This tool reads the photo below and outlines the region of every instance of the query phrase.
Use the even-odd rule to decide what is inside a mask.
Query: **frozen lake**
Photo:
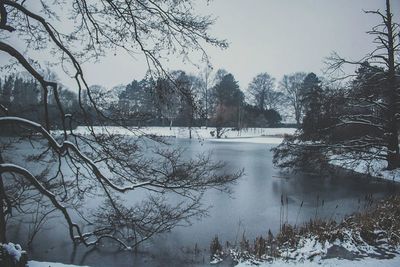
[[[199,221],[193,221],[191,226],[185,227],[178,227],[169,233],[163,234],[142,245],[137,254],[127,251],[117,252],[106,249],[88,249],[82,246],[74,247],[68,238],[66,228],[61,223],[52,223],[39,233],[34,242],[34,250],[29,251],[30,258],[35,260],[54,261],[94,266],[208,266],[208,249],[211,240],[216,234],[224,244],[227,240],[232,244],[240,240],[244,231],[247,238],[252,238],[260,234],[265,235],[269,228],[274,234],[279,229],[281,211],[285,210],[284,219],[290,222],[299,224],[312,218],[331,218],[340,219],[345,215],[363,208],[366,195],[372,195],[376,198],[392,193],[397,190],[394,184],[377,182],[342,174],[329,175],[309,174],[298,173],[294,174],[282,173],[272,165],[272,153],[270,149],[277,145],[235,141],[216,142],[212,140],[204,140],[180,138],[170,138],[173,146],[186,148],[188,157],[201,152],[212,150],[215,158],[227,162],[229,169],[245,168],[245,175],[232,188],[234,193],[230,196],[216,191],[209,191],[204,197],[205,204],[212,206],[209,211],[209,216]],[[16,236],[15,242],[23,243],[18,227],[14,227],[12,235]],[[282,209],[281,196],[288,201],[288,206]],[[200,253],[194,253],[195,246],[199,249]]]

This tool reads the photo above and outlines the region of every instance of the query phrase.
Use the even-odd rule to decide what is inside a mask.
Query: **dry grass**
[[[270,259],[278,257],[282,257],[283,251],[292,251],[298,248],[300,241],[305,238],[313,237],[323,245],[327,242],[331,244],[351,239],[355,246],[363,244],[367,244],[373,247],[384,246],[396,250],[400,244],[400,195],[396,195],[380,201],[373,205],[371,204],[365,211],[352,214],[343,219],[340,223],[330,220],[314,219],[298,227],[285,223],[281,227],[280,232],[275,236],[269,231],[267,236],[259,236],[252,243],[243,236],[238,248],[231,250],[230,253],[235,259],[256,259]]]

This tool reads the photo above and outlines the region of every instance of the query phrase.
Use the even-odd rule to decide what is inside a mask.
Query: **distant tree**
[[[181,108],[180,103],[181,94],[175,90],[174,91],[175,86],[172,78],[160,78],[156,81],[155,88],[155,92],[154,94],[155,98],[155,102],[158,110],[158,116],[164,125],[164,118],[168,118],[170,130],[173,125],[174,121],[177,117]]]
[[[29,77],[27,77],[21,73],[17,75],[10,75],[5,77],[5,82],[1,89],[0,102],[4,107],[13,112],[25,118],[35,120],[33,121],[38,121],[39,117],[39,114],[41,111],[38,106],[40,99],[40,91],[37,82]]]
[[[222,81],[222,80],[225,76],[229,74],[229,72],[227,70],[223,69],[218,69],[215,73],[213,81],[214,85],[214,86]]]
[[[129,118],[130,122],[139,126],[155,117],[156,116],[155,107],[155,102],[154,95],[152,91],[155,84],[149,85],[149,81],[145,78],[140,81],[135,80],[122,89],[118,94],[118,102],[119,114],[125,118]],[[114,108],[113,111],[115,113],[118,111]]]
[[[24,78],[17,76],[14,81],[12,94],[13,96],[13,105],[16,107],[22,108],[28,110],[30,110],[32,107],[37,105],[39,100],[39,95],[40,89],[39,91],[38,84],[33,80],[25,80]]]
[[[12,76],[6,76],[2,87],[1,98],[1,104],[5,106],[5,107],[9,107],[11,103],[12,99],[12,92],[14,81],[14,77]]]
[[[116,91],[117,104],[112,111],[114,115],[124,119],[120,121],[129,125],[142,126],[153,125],[161,122],[161,105],[159,101],[157,89],[159,89],[156,81],[149,75],[147,74],[141,81],[133,80],[129,85],[121,85],[116,88],[115,87],[110,91]],[[160,78],[159,81],[164,80]]]
[[[199,119],[203,116],[204,112],[202,109],[202,85],[201,80],[197,77],[193,75],[189,75],[182,71],[181,70],[177,76],[176,74],[175,84],[179,89],[182,94],[180,100],[180,104],[181,106],[179,118],[184,125],[188,127],[189,133],[189,138],[192,138],[192,128],[194,125],[196,119]]]
[[[266,110],[262,113],[264,113],[264,117],[267,119],[268,123],[267,127],[274,127],[279,126],[280,122],[281,124],[282,119],[281,115],[277,111],[273,109],[268,109],[270,110]]]
[[[78,111],[79,109],[78,105],[78,101],[77,94],[67,89],[61,89],[59,93],[61,102],[65,105],[66,112],[72,113]]]
[[[320,85],[321,82],[318,78],[314,73],[309,73],[305,78],[302,85],[301,100],[303,108],[304,116],[301,128],[303,130],[303,134],[309,136],[309,138],[313,139],[312,137],[319,125],[322,124],[321,117],[322,117],[323,93],[322,89]]]
[[[376,66],[372,66],[368,61],[363,61],[358,67],[355,72],[356,76],[351,82],[351,86],[352,90],[351,94],[355,97],[363,98],[367,98],[375,100],[381,99],[383,92],[382,82],[383,77],[384,69]]]
[[[282,119],[280,115],[276,110],[272,109],[267,110],[261,109],[260,109],[256,106],[245,104],[243,108],[243,127],[273,127],[279,125]]]
[[[207,60],[207,64],[205,68],[200,74],[199,81],[201,84],[200,102],[201,108],[202,113],[201,116],[204,120],[204,123],[206,127],[208,127],[209,119],[211,111],[212,102],[210,94],[210,90],[213,85],[212,80],[212,67]]]
[[[288,75],[284,75],[280,83],[280,87],[285,94],[289,102],[293,109],[296,122],[298,127],[300,127],[303,115],[303,107],[302,96],[303,82],[307,74],[302,72],[298,72],[293,74]]]
[[[88,104],[93,108],[94,108],[92,101],[96,103],[96,110],[97,108],[99,112],[102,112],[105,116],[107,115],[103,113],[107,110],[108,110],[113,103],[110,100],[110,93],[111,93],[107,88],[103,86],[98,84],[93,84],[95,85],[92,85],[87,88],[87,92],[90,97]]]
[[[212,89],[212,95],[214,100],[213,107],[214,110],[213,121],[217,128],[217,132],[224,126],[233,126],[240,127],[240,121],[241,109],[244,103],[244,94],[240,89],[238,83],[232,74],[228,74],[221,78],[220,82],[215,85]]]
[[[25,105],[26,100],[24,94],[25,89],[24,87],[22,78],[17,76],[14,81],[13,84],[12,94],[13,98],[13,106],[18,106],[18,108],[20,108]]]
[[[222,77],[221,81],[215,85],[213,89],[213,93],[216,103],[228,106],[238,106],[238,104],[243,102],[244,100],[244,95],[242,91],[241,91],[237,82],[232,74],[227,74],[223,77]]]
[[[158,106],[156,102],[157,97],[156,96],[156,92],[155,88],[156,86],[156,82],[151,75],[152,74],[147,73],[145,77],[140,81],[140,85],[142,89],[143,94],[142,97],[143,101],[142,105],[141,112],[144,115],[144,119],[148,122],[149,122],[153,124],[158,120]]]
[[[276,109],[279,103],[281,103],[283,97],[282,93],[275,90],[275,79],[267,73],[262,73],[255,76],[248,86],[248,92],[251,104],[256,105],[260,109],[266,110],[269,109]]]

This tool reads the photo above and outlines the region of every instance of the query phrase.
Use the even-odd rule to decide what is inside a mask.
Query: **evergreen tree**
[[[221,80],[218,84],[216,84],[212,90],[212,93],[214,101],[214,117],[213,119],[214,123],[217,127],[228,126],[235,126],[240,127],[241,121],[241,114],[244,103],[244,94],[240,89],[238,83],[232,74],[226,74]]]
[[[244,95],[242,91],[241,91],[237,82],[232,74],[226,74],[221,80],[213,89],[213,93],[215,97],[216,104],[228,106],[238,106],[238,105],[243,103],[244,99]]]
[[[318,132],[319,128],[322,123],[322,118],[321,114],[322,112],[323,92],[320,84],[321,82],[318,78],[314,73],[309,73],[305,78],[302,85],[302,97],[301,99],[305,114],[301,128],[302,128],[304,135],[305,139],[315,139],[319,136]]]
[[[12,91],[14,82],[14,78],[13,76],[9,76],[5,78],[4,83],[2,89],[1,102],[6,106],[10,106],[12,99]]]

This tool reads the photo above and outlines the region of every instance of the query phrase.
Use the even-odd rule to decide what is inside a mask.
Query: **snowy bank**
[[[241,129],[240,131],[229,128],[223,128],[223,134],[221,139],[215,138],[215,128],[207,127],[209,128],[201,127],[192,127],[192,138],[203,139],[221,140],[230,139],[234,142],[268,143],[280,143],[285,135],[293,135],[297,129],[294,128],[251,128]],[[92,128],[96,134],[114,134],[131,136],[148,135],[155,135],[163,137],[189,138],[190,134],[188,127],[143,127],[139,128],[133,127],[127,128],[112,126],[102,127],[96,126]],[[89,130],[83,126],[79,126],[74,132],[81,135],[90,134]],[[256,137],[258,139],[251,139]]]
[[[362,174],[368,175],[379,179],[383,179],[396,182],[400,182],[400,169],[390,170],[386,170],[387,162],[383,160],[379,159],[372,159],[368,160],[360,159],[353,160],[350,156],[344,155],[330,155],[329,158],[329,163],[333,165]]]
[[[281,226],[281,230],[275,236],[270,232],[265,236],[260,236],[252,241],[246,239],[244,235],[238,245],[232,246],[228,245],[224,251],[221,245],[209,247],[220,249],[214,251],[212,260],[229,256],[241,267],[246,266],[269,266],[273,267],[284,266],[375,266],[379,260],[379,266],[400,266],[400,223],[398,219],[400,215],[400,196],[393,196],[377,202],[369,198],[369,208],[365,211],[353,214],[344,218],[340,223],[333,220],[312,220],[300,226],[292,225],[285,223]]]
[[[77,265],[71,265],[59,263],[49,262],[27,261],[27,256],[26,252],[22,249],[20,245],[11,243],[3,244],[0,243],[0,267],[13,266],[17,267],[21,266],[34,267],[77,267]]]
[[[214,139],[210,139],[211,142],[227,142],[242,143],[246,143],[265,144],[278,144],[282,143],[283,139],[284,138],[276,137],[272,137],[265,136],[261,137],[250,137],[232,138]]]
[[[43,262],[33,261],[29,261],[28,263],[28,267],[78,267],[78,265],[72,265],[59,263],[51,262]],[[84,266],[79,266],[82,267]]]
[[[339,266],[346,267],[377,267],[375,266],[384,267],[389,267],[400,266],[400,256],[397,256],[391,259],[383,259],[365,258],[356,260],[334,259],[328,259],[320,261],[312,262],[308,261],[300,262],[294,262],[282,260],[277,260],[270,263],[266,262],[260,262],[256,265],[259,267],[285,267],[289,266],[304,267],[335,267]],[[255,263],[246,262],[242,262],[235,266],[238,267],[242,267],[255,266]]]

